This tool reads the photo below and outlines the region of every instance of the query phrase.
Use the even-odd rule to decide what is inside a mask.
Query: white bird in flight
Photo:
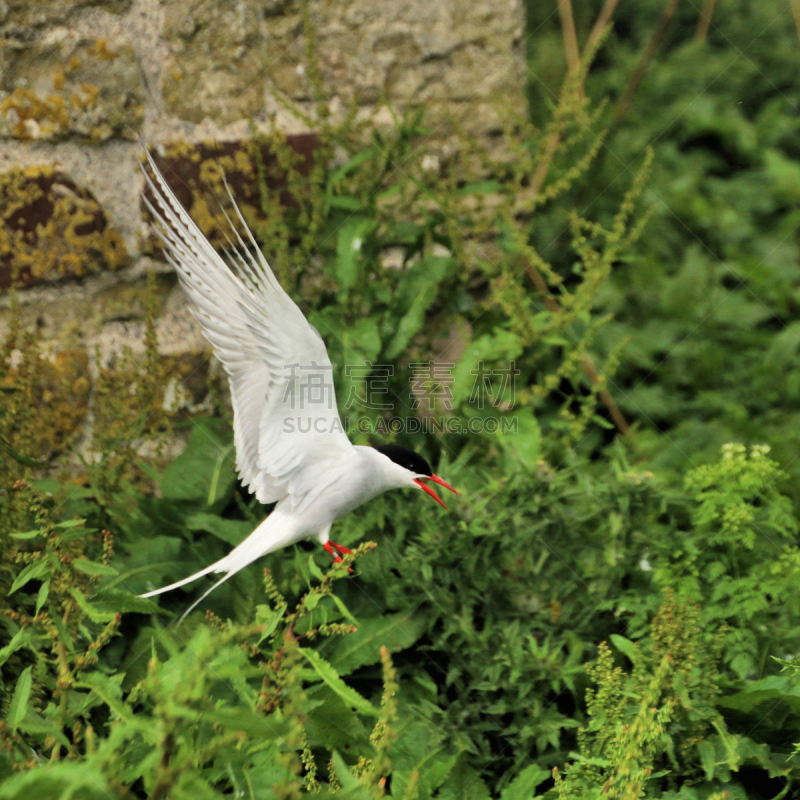
[[[333,521],[391,488],[419,488],[445,506],[436,493],[422,481],[428,480],[458,493],[435,474],[423,456],[395,444],[380,447],[354,446],[348,440],[338,414],[332,387],[328,387],[328,403],[315,403],[304,427],[297,413],[305,407],[308,384],[301,384],[304,375],[331,373],[332,368],[323,339],[278,282],[246,224],[226,184],[236,216],[250,241],[247,245],[223,209],[234,235],[232,267],[227,265],[181,205],[146,150],[151,174],[141,166],[153,200],[143,198],[158,227],[154,228],[191,304],[191,309],[228,376],[233,405],[236,466],[241,482],[264,504],[278,503],[270,515],[225,557],[187,578],[142,595],[147,598],[182,586],[210,573],[226,573],[185,612],[184,617],[208,594],[257,558],[306,538],[316,538],[336,561],[352,551],[328,539]]]

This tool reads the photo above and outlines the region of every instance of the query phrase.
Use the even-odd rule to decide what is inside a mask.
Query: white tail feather
[[[263,555],[286,546],[301,538],[294,520],[276,508],[253,532],[226,556],[213,564],[194,574],[177,582],[140,595],[144,598],[155,596],[187,584],[210,573],[227,572],[225,576],[214,584],[195,601],[180,618],[182,620],[211,592],[242,569]]]
[[[196,600],[186,610],[177,621],[179,625],[188,615],[195,608],[215,589],[235,574],[239,570],[235,570],[229,572],[216,582],[208,589]]]
[[[186,578],[174,583],[141,595],[139,596],[145,598],[159,595],[168,591],[178,588],[199,578],[211,572],[216,572],[226,559],[224,558],[219,561],[204,569]]]

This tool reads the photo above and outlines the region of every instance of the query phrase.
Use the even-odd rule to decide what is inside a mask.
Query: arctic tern
[[[234,439],[237,472],[241,481],[262,504],[278,503],[270,515],[225,557],[185,579],[142,595],[146,598],[175,589],[210,573],[226,573],[187,610],[185,616],[213,590],[261,556],[306,538],[315,538],[337,562],[352,551],[328,539],[333,521],[391,488],[413,488],[423,490],[445,506],[425,480],[459,493],[434,473],[426,460],[414,451],[395,445],[374,447],[352,445],[345,434],[330,386],[328,402],[313,404],[314,424],[303,429],[292,423],[306,403],[309,377],[333,370],[323,339],[276,279],[225,183],[235,216],[245,233],[247,244],[223,208],[226,220],[232,232],[230,265],[224,261],[179,202],[146,149],[149,171],[141,164],[152,201],[145,192],[144,201],[157,225],[153,226],[190,302],[191,310],[228,376],[234,414]]]

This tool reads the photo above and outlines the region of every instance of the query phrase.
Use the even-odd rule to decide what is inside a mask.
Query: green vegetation
[[[299,175],[278,133],[269,140],[296,203],[278,207],[261,172],[265,219],[257,234],[288,288],[326,340],[334,365],[397,365],[383,385],[395,409],[344,408],[351,391],[363,399],[377,377],[335,374],[337,395],[352,424],[420,416],[409,390],[408,363],[429,361],[446,336],[465,342],[452,370],[452,418],[515,420],[517,432],[398,434],[462,492],[446,512],[421,498],[391,492],[353,513],[334,528],[334,538],[357,551],[336,567],[316,545],[303,544],[269,557],[220,587],[181,627],[172,624],[203,583],[148,601],[135,595],[197,570],[223,555],[253,529],[265,511],[236,485],[228,419],[175,417],[164,411],[165,376],[150,324],[145,355],[100,371],[93,408],[95,453],[79,476],[41,479],[41,460],[69,453],[70,440],[45,436],[59,398],[44,401],[37,340],[15,326],[0,352],[0,680],[0,800],[71,798],[298,798],[307,790],[336,797],[461,800],[552,798],[774,798],[795,796],[800,777],[800,576],[796,354],[798,349],[798,44],[788,3],[722,2],[706,32],[694,4],[648,0],[618,9],[607,37],[589,37],[598,8],[586,0],[574,6],[579,42],[594,41],[579,64],[567,30],[564,59],[555,4],[529,4],[530,121],[512,113],[491,154],[464,136],[459,154],[431,169],[424,113],[410,111],[388,132],[318,116],[322,154],[308,176]],[[514,360],[517,382],[481,408],[471,393],[475,370],[506,370]],[[630,83],[665,10],[673,14],[638,87]],[[166,465],[158,447],[172,429],[187,432],[187,450]],[[384,266],[387,251],[399,256],[398,270]]]

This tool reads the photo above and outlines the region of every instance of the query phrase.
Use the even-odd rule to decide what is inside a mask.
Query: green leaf
[[[336,594],[331,594],[330,596],[339,610],[345,618],[358,628],[359,623],[347,608],[343,601]]]
[[[333,196],[328,200],[330,208],[338,208],[350,211],[357,211],[362,208],[363,202],[356,197],[341,195]]]
[[[544,769],[537,764],[532,764],[519,773],[514,779],[503,791],[501,795],[501,800],[528,800],[534,796],[536,787],[551,777],[550,771]]]
[[[394,219],[386,222],[384,229],[384,241],[388,243],[399,244],[413,244],[419,241],[424,235],[425,227],[408,220]]]
[[[510,331],[499,329],[490,334],[480,336],[467,345],[461,358],[452,372],[452,391],[454,407],[466,401],[472,396],[482,361],[484,369],[493,368],[508,369],[510,363],[522,353],[522,346],[516,335]],[[495,391],[499,392],[503,381],[499,378]],[[484,402],[488,404],[490,399],[484,397]]]
[[[282,606],[277,609],[271,609],[268,605],[261,604],[256,606],[256,613],[255,620],[257,625],[264,625],[266,626],[260,635],[259,643],[263,641],[274,633],[284,614],[286,607]]]
[[[30,531],[10,534],[11,538],[19,540],[29,540],[34,538],[38,536],[44,535],[46,531],[42,529],[36,529]]]
[[[373,716],[379,716],[379,710],[353,689],[346,684],[337,674],[333,667],[315,651],[303,648],[299,651],[309,662],[325,684],[326,684],[343,699],[346,704],[362,714]]]
[[[46,575],[50,578],[51,572],[50,562],[46,558],[42,558],[27,565],[17,577],[14,581],[9,591],[9,595],[26,585],[31,580],[38,579]]]
[[[365,240],[378,224],[374,218],[359,216],[352,216],[339,228],[337,244],[336,278],[340,290],[347,291],[355,284],[358,274],[358,267],[363,246]]]
[[[401,612],[384,616],[362,619],[356,622],[357,631],[346,636],[330,639],[324,652],[332,667],[341,675],[345,675],[362,666],[377,663],[380,659],[380,649],[383,645],[392,653],[408,648],[421,636],[427,626],[425,616],[421,614],[413,615],[406,612]]]
[[[4,664],[13,653],[29,644],[32,640],[32,633],[30,628],[20,628],[14,635],[6,646],[0,649],[0,665]]]
[[[354,776],[344,760],[336,750],[332,754],[332,761],[336,775],[341,785],[341,791],[336,793],[336,797],[346,797],[355,800],[369,800],[372,796],[358,777]]]
[[[230,448],[230,430],[223,420],[211,418],[199,418],[193,421],[190,438],[186,450],[164,469],[160,485],[164,500],[189,502],[206,509],[209,489],[217,473],[217,483],[215,505],[221,506],[225,504],[236,481],[233,452]],[[218,459],[224,455],[218,472]]]
[[[64,623],[61,614],[52,605],[48,605],[48,610],[54,626],[58,632],[59,640],[65,644],[70,651],[73,646],[73,641],[68,629]]]
[[[152,599],[139,597],[126,590],[109,587],[101,587],[92,598],[92,603],[98,613],[151,613],[168,614],[172,613],[161,607]]]
[[[350,751],[355,747],[360,748],[367,745],[369,740],[367,725],[373,722],[372,718],[365,718],[353,713],[340,697],[334,693],[322,682],[305,688],[306,696],[313,705],[308,714],[310,725],[308,729],[310,738],[324,741],[329,749],[340,748]]]
[[[47,495],[52,496],[60,492],[63,487],[63,483],[56,478],[45,478],[32,481],[32,485],[39,491]],[[69,485],[69,499],[83,499],[95,497],[95,491],[89,487]]]
[[[80,590],[76,587],[70,587],[69,592],[76,601],[83,612],[94,622],[109,622],[115,618],[117,612],[109,611],[102,611],[89,602]]]
[[[411,339],[421,328],[425,320],[425,315],[436,299],[440,285],[455,262],[450,256],[431,256],[418,261],[404,277],[398,292],[401,298],[408,303],[407,309],[396,326],[395,334],[385,352],[386,358],[394,358],[406,348]]]
[[[134,718],[132,709],[123,702],[120,684],[124,677],[124,673],[119,673],[113,678],[107,676],[102,673],[95,671],[81,675],[80,681],[76,682],[76,687],[88,689],[94,692],[114,713],[118,717],[124,721],[130,721]]]
[[[765,172],[773,183],[775,194],[789,204],[796,204],[800,199],[800,166],[795,159],[786,157],[779,149],[769,148],[763,152]]]
[[[396,724],[396,737],[391,747],[390,754],[392,766],[392,787],[397,796],[406,797],[410,787],[416,783],[422,796],[429,796],[433,791],[444,783],[458,762],[459,753],[444,745],[444,736],[440,728],[416,713],[407,714],[402,712]]]
[[[349,325],[340,332],[340,336],[346,363],[351,364],[357,363],[357,358],[366,362],[372,362],[378,357],[381,347],[381,340],[377,320],[373,317],[364,317]]]
[[[101,771],[84,763],[51,763],[42,767],[15,774],[0,785],[0,799],[5,800],[108,800],[113,796],[109,791],[106,779]]]
[[[27,713],[32,684],[32,665],[23,670],[18,679],[10,702],[6,719],[13,732],[15,731]]]
[[[243,732],[260,743],[272,741],[288,736],[292,730],[292,720],[285,718],[279,721],[272,716],[265,717],[244,706],[231,707],[227,706],[222,706],[204,714],[202,718],[221,725],[231,730]]]
[[[37,615],[48,599],[50,586],[50,579],[46,579],[42,584],[37,595],[35,612]]]
[[[716,750],[714,744],[706,738],[698,743],[698,750],[703,768],[705,772],[707,781],[713,780],[715,772],[716,762]]]
[[[62,543],[68,543],[80,539],[85,538],[88,534],[95,533],[97,529],[92,529],[80,527],[73,527],[72,530],[68,530],[60,534],[59,538]]]
[[[19,724],[18,729],[22,732],[35,735],[41,738],[51,736],[64,747],[68,749],[71,745],[69,741],[64,734],[61,728],[57,726],[55,722],[40,715],[34,709],[29,708],[28,714]]]
[[[91,561],[87,559],[76,559],[71,563],[75,568],[82,573],[95,576],[108,575],[118,575],[118,571],[111,567],[98,562]]]
[[[309,554],[308,564],[308,568],[311,575],[317,579],[322,580],[323,574],[319,567],[317,565],[313,554]]]
[[[212,474],[207,501],[209,507],[213,506],[217,498],[217,493],[225,461],[231,454],[234,450],[234,445],[230,444],[227,448],[220,451],[217,457]]]
[[[335,184],[361,164],[375,156],[377,152],[373,149],[368,149],[357,154],[344,164],[332,172],[329,177],[329,185]]]
[[[521,409],[518,413],[505,414],[503,419],[507,419],[512,427],[508,430],[503,430],[502,423],[494,433],[489,433],[485,435],[495,437],[503,449],[528,471],[534,470],[541,455],[541,430],[537,419],[529,409]]]
[[[314,610],[325,596],[317,592],[312,591],[307,594],[303,602],[304,608],[310,612]]]
[[[488,788],[476,769],[470,765],[467,759],[467,754],[462,754],[459,762],[452,772],[450,778],[439,791],[438,798],[442,800],[490,800],[491,796]]]
[[[225,519],[213,514],[205,512],[201,512],[187,517],[186,528],[192,531],[204,531],[210,533],[231,546],[235,546],[241,543],[254,529],[254,525],[250,521]]]
[[[70,529],[84,526],[86,521],[85,519],[74,519],[62,521],[52,526],[57,529]]]
[[[630,640],[617,634],[611,634],[610,638],[615,647],[633,663],[638,662],[639,653],[635,644]]]
[[[171,561],[160,561],[153,563],[147,563],[134,568],[118,576],[104,585],[102,591],[106,591],[142,573],[152,573],[173,566],[175,562]],[[167,539],[167,541],[177,544],[175,540]],[[166,540],[166,537],[161,538]]]
[[[800,715],[800,681],[796,675],[783,674],[771,676],[749,683],[746,689],[731,695],[718,699],[715,705],[748,713],[754,712],[761,704],[768,703],[773,706],[782,701],[791,708],[794,713]]]
[[[23,454],[18,451],[9,444],[5,437],[0,436],[0,449],[8,454],[12,458],[19,463],[30,468],[47,468],[47,463],[39,461]]]

